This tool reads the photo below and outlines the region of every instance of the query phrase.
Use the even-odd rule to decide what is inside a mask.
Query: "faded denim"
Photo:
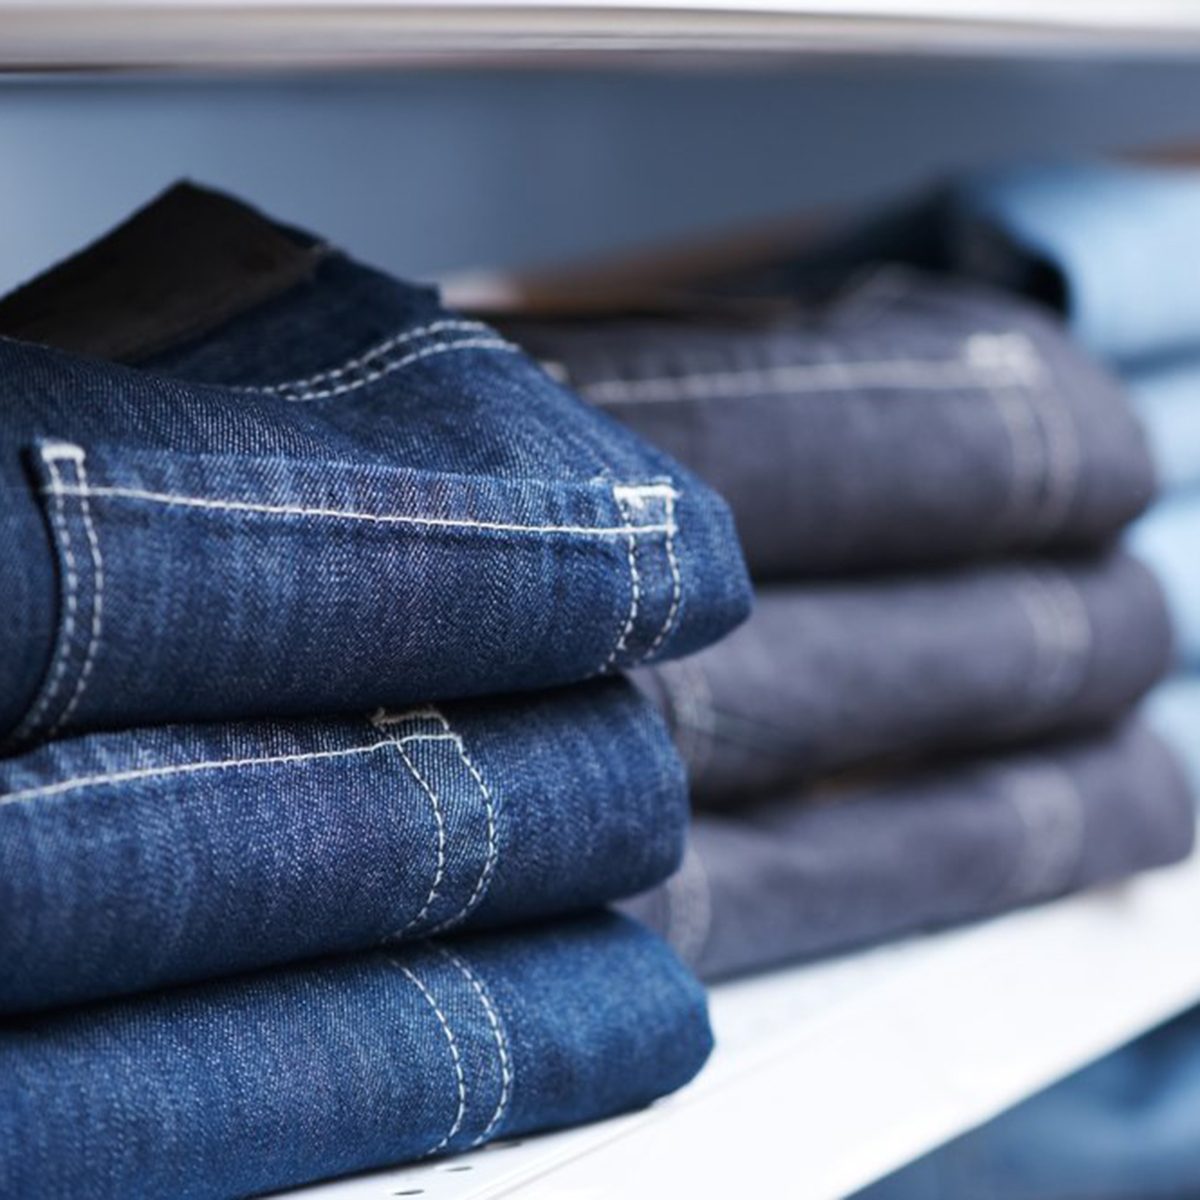
[[[987,916],[1183,859],[1193,847],[1194,813],[1190,784],[1171,748],[1145,725],[1132,721],[1111,732],[818,793],[749,806],[727,816],[698,816],[681,870],[665,886],[625,904],[625,910],[660,931],[703,978],[715,979],[831,953],[896,936]]]
[[[505,328],[582,395],[687,465],[729,499],[752,572],[763,579],[953,561],[1004,552],[1097,547],[1146,507],[1155,483],[1143,436],[1118,385],[1031,305],[963,282],[926,278],[898,267],[857,279],[828,298],[788,302],[772,311],[701,310],[689,316],[513,322]]]
[[[1194,1009],[888,1177],[856,1194],[855,1200],[1069,1200],[1193,1200],[1200,1192],[1200,1012]]]
[[[506,925],[589,908],[657,883],[679,864],[688,819],[684,773],[659,716],[625,680],[610,680],[527,698],[467,701],[353,718],[156,727],[58,740],[0,765],[0,1014],[207,978],[322,954],[346,952],[464,927]]]
[[[0,1024],[0,1193],[7,1197],[74,1196],[98,1200],[225,1200],[426,1156],[463,1150],[499,1138],[605,1117],[646,1103],[687,1083],[703,1063],[712,1044],[702,989],[656,937],[618,916],[605,914],[528,933],[483,935],[334,959]]]
[[[835,771],[885,760],[918,758],[946,750],[984,747],[1096,725],[1119,715],[1169,670],[1173,636],[1161,589],[1149,571],[1130,556],[1114,553],[1097,559],[1070,561],[1032,560],[899,577],[761,587],[753,617],[734,635],[699,655],[639,673],[636,680],[662,706],[688,768],[692,796],[699,805],[734,804]]]
[[[489,327],[445,311],[432,290],[407,285],[323,249],[306,280],[198,338],[130,367],[0,338],[5,417],[0,425],[0,559],[7,569],[0,595],[0,728],[20,743],[87,727],[349,711],[559,684],[698,649],[736,625],[748,611],[749,589],[729,513],[722,501],[668,458],[574,396]]]

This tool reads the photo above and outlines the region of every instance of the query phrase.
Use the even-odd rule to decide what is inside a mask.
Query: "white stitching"
[[[433,334],[450,331],[461,331],[495,333],[489,327],[478,321],[451,319],[437,321],[391,336],[359,355],[351,358],[338,367],[320,371],[310,376],[268,385],[250,385],[239,387],[238,391],[267,394],[308,389],[320,384],[340,378],[389,353],[400,346]]]
[[[428,989],[411,969],[392,958],[391,963],[398,968],[419,990],[433,1010],[446,1037],[450,1049],[457,1081],[458,1095],[458,1109],[454,1120],[448,1132],[429,1150],[425,1152],[423,1158],[438,1153],[454,1138],[461,1128],[466,1113],[466,1083],[460,1055],[456,1040],[446,1016]]]
[[[446,717],[438,709],[431,709],[430,714],[441,723],[455,744],[463,764],[476,782],[484,799],[487,840],[484,862],[473,891],[459,911],[436,926],[431,932],[440,933],[462,922],[474,909],[482,899],[490,882],[498,861],[497,811],[494,799],[481,774],[467,752],[462,738],[453,732]]]
[[[323,389],[291,393],[287,392],[278,393],[282,399],[291,402],[305,402],[334,398],[358,390],[402,369],[430,357],[463,350],[484,349],[520,354],[520,348],[497,337],[464,338],[451,342],[436,343],[405,355],[399,359],[384,364],[362,376],[351,381]]]
[[[677,527],[675,516],[674,494],[666,496],[666,521],[668,528],[665,538],[665,546],[672,578],[672,596],[670,605],[661,628],[642,658],[642,662],[651,657],[660,649],[667,637],[679,610],[682,594],[682,582],[679,564],[675,550],[674,538]]]
[[[628,535],[627,548],[627,557],[630,580],[630,601],[625,623],[606,659],[599,669],[601,674],[613,667],[620,655],[626,652],[628,645],[628,640],[634,629],[638,614],[640,597],[640,579],[636,558],[636,541],[632,533]],[[626,522],[632,524],[625,496],[618,489],[614,488],[614,494],[621,516]]]
[[[52,523],[58,533],[63,553],[64,565],[64,618],[54,668],[39,701],[25,718],[14,736],[23,737],[34,730],[58,692],[67,666],[71,644],[74,638],[77,616],[79,579],[68,526],[65,515],[65,490],[56,464],[59,459],[66,458],[80,463],[82,453],[78,447],[56,444],[42,448],[41,456],[51,475],[50,493],[54,500]]]
[[[47,732],[49,738],[67,724],[81,700],[93,668],[102,630],[102,615],[104,580],[104,563],[97,534],[91,513],[90,503],[86,495],[80,495],[80,509],[93,563],[93,591],[92,614],[89,639],[82,668],[78,676],[70,699],[60,715]],[[77,460],[77,471],[82,486],[87,487],[87,477],[84,458],[81,452]]]
[[[256,513],[269,515],[313,517],[379,523],[455,529],[478,529],[487,531],[538,534],[558,534],[603,537],[631,537],[636,535],[666,533],[672,528],[669,524],[604,526],[560,525],[528,525],[394,514],[374,514],[357,511],[212,499],[131,488],[98,486],[77,487],[67,486],[60,489],[63,495],[119,498],[207,510]]]
[[[212,760],[166,766],[131,769],[104,775],[80,776],[55,783],[26,789],[0,796],[0,805],[96,787],[109,786],[138,780],[254,766],[303,763],[370,753],[396,747],[395,739],[388,738],[378,742],[341,749],[230,760]]]
[[[866,387],[897,391],[986,387],[991,382],[1004,383],[1012,381],[1011,364],[973,364],[957,357],[943,360],[917,360],[909,359],[866,361],[837,360],[632,379],[613,379],[576,384],[576,390],[594,403],[662,403],[686,399],[706,399],[754,394],[783,394],[810,391],[830,391]]]
[[[512,1092],[513,1076],[506,1035],[494,1004],[482,982],[459,956],[444,946],[433,947],[459,969],[477,994],[483,1006],[496,1044],[501,1080],[500,1096],[493,1114],[483,1131],[471,1142],[470,1146],[478,1146],[487,1140],[500,1123],[507,1107]]]
[[[436,864],[433,879],[424,902],[415,916],[397,931],[386,936],[397,939],[422,922],[438,897],[440,887],[444,878],[446,859],[446,838],[445,823],[437,794],[418,769],[404,748],[404,740],[397,739],[392,736],[400,756],[416,781],[429,798],[434,816],[436,832]]]

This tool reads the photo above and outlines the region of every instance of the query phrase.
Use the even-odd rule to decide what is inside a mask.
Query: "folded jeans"
[[[95,1200],[225,1200],[487,1143],[493,1139],[600,1118],[646,1103],[683,1085],[699,1070],[712,1046],[703,991],[660,940],[620,916],[605,914],[516,934],[479,935],[339,958],[0,1023],[0,1194],[17,1197],[85,1195]]]

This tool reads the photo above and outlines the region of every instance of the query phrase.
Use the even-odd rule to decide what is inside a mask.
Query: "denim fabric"
[[[892,757],[914,757],[945,749],[1003,744],[1016,738],[1090,726],[1118,715],[1167,672],[1172,633],[1160,588],[1149,572],[1131,557],[1115,552],[1099,559],[1071,563],[1033,560],[903,577],[763,587],[751,620],[730,638],[695,657],[639,673],[637,681],[664,709],[688,768],[693,799],[703,805],[737,802],[828,772]]]
[[[1163,588],[1175,627],[1180,657],[1192,669],[1200,669],[1200,492],[1185,493],[1161,502],[1134,526],[1129,535],[1129,545],[1156,574]]]
[[[1129,723],[1112,732],[893,779],[748,807],[734,815],[698,817],[681,870],[667,885],[625,904],[626,911],[661,931],[701,977],[713,979],[833,952],[923,929],[977,918],[1182,859],[1192,847],[1194,822],[1192,790],[1172,750],[1143,724]]]
[[[819,302],[794,305],[772,317],[697,316],[513,323],[508,331],[584,396],[689,466],[730,500],[752,573],[764,579],[952,560],[1002,551],[1095,546],[1143,509],[1153,493],[1153,474],[1142,435],[1119,387],[1030,305],[976,287],[897,269],[878,273]]]
[[[826,246],[773,273],[775,285],[817,267],[828,269],[865,261],[905,261],[966,276],[1034,297],[1061,310],[1077,339],[1104,359],[1128,362],[1200,349],[1200,280],[1193,268],[1200,227],[1200,172],[1188,169],[1089,163],[1052,163],[1002,169],[957,179],[836,235]]]
[[[1131,372],[1125,380],[1136,411],[1143,424],[1161,485],[1167,491],[1200,488],[1200,358]]]
[[[855,1195],[855,1200],[1074,1200],[1194,1200],[1200,1193],[1200,1010],[1193,1010],[1153,1032]]]
[[[725,504],[661,453],[577,399],[491,329],[442,310],[433,291],[403,284],[326,250],[307,280],[191,342],[132,368],[0,338],[5,417],[0,425],[0,558],[8,567],[0,597],[0,728],[22,741],[86,727],[342,711],[553,685],[697,650],[744,617],[750,593]]]
[[[683,772],[658,713],[624,680],[610,680],[519,700],[470,701],[356,718],[161,727],[60,739],[0,765],[0,1012],[45,1007],[419,937],[463,925],[491,926],[588,908],[652,885],[671,873],[681,857],[688,810]]]
[[[703,992],[661,941],[622,918],[607,914],[519,935],[486,935],[320,962],[0,1024],[0,1193],[7,1197],[87,1197],[99,1200],[224,1200],[427,1155],[462,1150],[495,1138],[600,1118],[646,1103],[686,1083],[702,1065],[712,1045]]]

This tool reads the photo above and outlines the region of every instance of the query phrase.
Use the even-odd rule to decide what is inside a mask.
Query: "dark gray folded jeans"
[[[954,560],[999,552],[1095,547],[1143,509],[1153,493],[1153,472],[1141,432],[1118,385],[1068,339],[1058,325],[1024,302],[964,283],[928,278],[897,267],[843,287],[830,298],[784,303],[769,310],[717,309],[683,315],[517,321],[506,324],[509,333],[590,401],[673,455],[720,491],[731,504],[752,574],[769,579]]]
[[[922,929],[978,918],[1181,859],[1192,847],[1194,816],[1189,784],[1169,748],[1145,726],[1134,720],[1112,732],[834,792],[820,802],[803,795],[754,807],[728,817],[702,816],[695,822],[690,849],[679,872],[668,883],[624,905],[627,911],[663,933],[700,976],[712,979],[836,951]]]
[[[896,757],[915,758],[937,751],[996,746],[1021,738],[1089,727],[1119,715],[1166,672],[1171,656],[1170,622],[1157,581],[1138,561],[1118,551],[1096,559],[1057,562],[1033,560],[904,577],[761,587],[752,619],[730,637],[696,656],[638,673],[635,680],[663,707],[689,770],[692,798],[701,807],[735,803],[834,771]]]

